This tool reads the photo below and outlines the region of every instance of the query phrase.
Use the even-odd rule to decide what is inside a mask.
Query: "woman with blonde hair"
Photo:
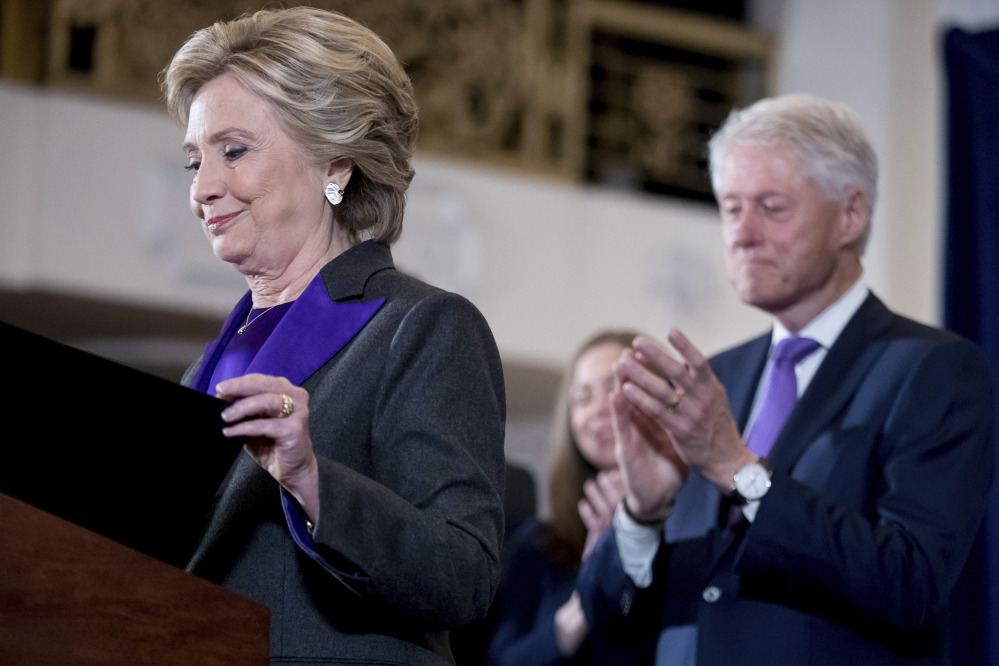
[[[470,302],[397,272],[388,246],[399,236],[418,122],[411,83],[394,54],[374,33],[340,14],[304,7],[255,13],[199,30],[183,45],[163,74],[168,111],[187,130],[183,147],[192,176],[190,204],[217,256],[245,276],[249,289],[183,382],[233,402],[223,412],[225,435],[247,441],[219,492],[208,527],[188,569],[270,607],[272,663],[453,664],[446,630],[484,617],[496,588],[502,527],[504,390],[500,360],[487,324]]]
[[[616,464],[609,398],[615,389],[613,367],[622,351],[630,347],[637,331],[602,331],[584,342],[573,358],[564,379],[554,415],[551,441],[552,465],[550,480],[551,517],[546,524],[532,519],[517,532],[509,546],[509,557],[496,602],[496,622],[487,658],[491,665],[610,664],[622,665],[651,663],[655,644],[647,643],[625,649],[614,649],[589,629],[574,588],[579,566],[611,521],[624,492]]]

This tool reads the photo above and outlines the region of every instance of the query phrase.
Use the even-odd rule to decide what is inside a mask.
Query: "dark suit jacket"
[[[557,560],[545,546],[550,532],[549,526],[532,518],[524,523],[508,544],[509,556],[495,603],[496,622],[485,660],[486,666],[636,666],[652,664],[655,646],[654,638],[632,646],[614,648],[599,634],[591,632],[586,636],[577,652],[570,658],[562,657],[557,644],[554,618],[559,608],[568,601],[574,589],[578,572],[576,567]]]
[[[586,612],[599,629],[623,640],[667,627],[657,657],[658,664],[684,663],[696,641],[697,664],[945,664],[940,626],[952,588],[963,567],[980,523],[992,474],[991,388],[984,360],[975,346],[959,337],[894,315],[873,295],[868,297],[838,338],[780,434],[769,457],[774,468],[773,484],[752,524],[744,521],[728,531],[717,527],[719,492],[695,475],[684,489],[674,517],[686,531],[659,548],[651,587],[638,591],[622,571],[612,532],[598,546],[582,571],[580,586]],[[712,358],[712,366],[727,391],[735,418],[744,428],[768,352],[769,334]]]
[[[334,259],[286,313],[247,371],[284,376],[310,391],[310,433],[320,467],[320,519],[316,529],[314,554],[293,539],[297,507],[284,506],[279,485],[243,452],[223,486],[203,541],[188,569],[267,605],[271,611],[271,653],[273,662],[438,664],[452,662],[446,629],[484,617],[498,584],[502,530],[504,394],[500,359],[488,327],[478,311],[463,298],[429,286],[395,271],[387,246],[366,241]],[[185,379],[204,391],[221,349],[248,312],[248,297],[232,312],[220,338],[206,349],[204,369],[193,368]]]

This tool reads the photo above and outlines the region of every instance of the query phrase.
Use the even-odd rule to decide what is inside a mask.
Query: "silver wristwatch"
[[[736,505],[745,505],[751,502],[757,502],[765,496],[771,485],[772,470],[767,460],[761,457],[758,461],[743,466],[734,475],[733,484],[729,497],[730,501]]]

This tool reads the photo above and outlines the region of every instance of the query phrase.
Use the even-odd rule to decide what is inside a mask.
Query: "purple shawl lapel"
[[[334,355],[362,329],[384,302],[384,298],[362,303],[344,303],[331,300],[320,273],[312,281],[283,317],[248,368],[247,373],[257,373],[285,377],[294,384],[299,385]],[[191,385],[194,389],[214,394],[213,387],[207,386],[224,348],[246,316],[251,306],[251,297],[248,291],[226,319],[219,337],[206,345],[202,363]]]

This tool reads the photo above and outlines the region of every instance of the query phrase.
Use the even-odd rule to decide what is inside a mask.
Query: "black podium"
[[[0,322],[0,348],[4,353],[4,389],[0,409],[6,423],[0,472],[0,493],[4,493],[178,567],[184,567],[200,537],[215,494],[240,450],[243,443],[222,437],[220,412],[225,402],[174,383]]]
[[[0,655],[15,656],[16,663],[267,663],[268,609],[182,571],[201,538],[215,496],[243,445],[221,435],[224,401],[0,322],[0,347],[5,357],[1,408],[5,422],[0,473]]]

